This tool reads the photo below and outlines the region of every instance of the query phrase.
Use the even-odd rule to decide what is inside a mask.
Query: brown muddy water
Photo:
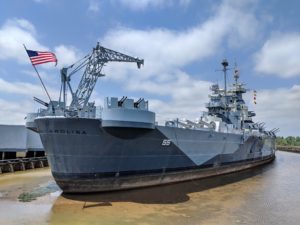
[[[258,224],[267,225],[300,225],[300,154],[284,152],[277,152],[277,158],[272,164],[248,171],[207,179],[149,188],[100,194],[76,195],[63,195],[52,178],[49,169],[40,169],[0,175],[0,224],[75,224],[137,224],[141,225],[154,224],[166,224],[179,225],[190,224],[219,225],[223,224],[234,225]]]

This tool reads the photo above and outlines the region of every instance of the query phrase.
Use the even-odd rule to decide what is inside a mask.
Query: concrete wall
[[[36,133],[30,130],[26,129],[26,127],[22,125],[0,125],[0,152],[6,152],[39,151],[44,151],[43,146],[40,139],[39,134]]]

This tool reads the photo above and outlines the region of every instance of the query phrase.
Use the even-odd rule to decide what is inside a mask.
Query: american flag
[[[54,53],[51,52],[41,51],[26,50],[29,57],[33,66],[37,65],[50,62],[55,62],[57,65],[57,59]]]

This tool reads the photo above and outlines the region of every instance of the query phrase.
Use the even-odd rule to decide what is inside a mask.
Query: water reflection
[[[205,190],[226,185],[250,178],[259,175],[263,175],[265,172],[274,167],[274,165],[270,164],[268,165],[259,167],[253,170],[244,171],[227,175],[199,180],[195,180],[173,184],[143,188],[139,189],[119,191],[115,192],[98,193],[86,194],[82,195],[78,194],[62,194],[63,198],[71,200],[87,202],[97,202],[101,203],[110,202],[132,202],[144,204],[174,204],[186,202],[190,200],[189,194],[197,192],[205,191]]]
[[[13,175],[0,177],[0,216],[5,224],[70,224],[74,225],[81,224],[99,224],[103,225],[122,224],[138,224],[142,225],[151,224],[180,224],[229,225],[262,224],[279,225],[283,224],[300,225],[300,154],[281,152],[277,152],[277,158],[272,164],[247,171],[212,178],[156,187],[107,193],[78,195],[65,195],[61,193],[50,174],[49,170],[41,170],[18,173]],[[35,194],[36,199],[29,202],[18,202],[18,196],[23,193]]]
[[[148,188],[107,193],[78,195],[71,195],[63,194],[58,197],[52,208],[50,219],[51,223],[58,224],[126,224],[220,224],[300,224],[300,194],[299,190],[300,184],[300,154],[277,152],[277,158],[272,164],[247,171],[206,179]]]

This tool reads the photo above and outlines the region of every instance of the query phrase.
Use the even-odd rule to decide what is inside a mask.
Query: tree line
[[[276,144],[280,146],[300,146],[300,137],[298,136],[296,137],[290,136],[286,137],[277,137],[276,140]]]

